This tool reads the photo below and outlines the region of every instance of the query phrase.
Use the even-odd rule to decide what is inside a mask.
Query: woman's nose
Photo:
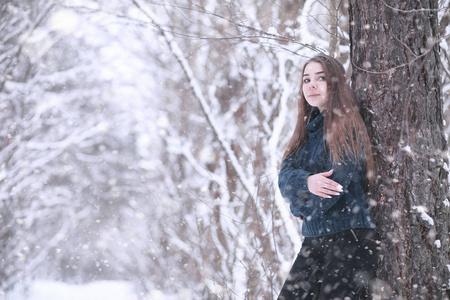
[[[316,89],[317,87],[316,83],[311,83],[310,85],[310,89]]]

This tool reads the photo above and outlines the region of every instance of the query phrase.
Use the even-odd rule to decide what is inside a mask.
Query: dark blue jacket
[[[292,156],[285,159],[279,174],[279,188],[284,199],[290,203],[290,209],[295,217],[303,216],[302,234],[306,237],[315,237],[327,235],[354,228],[375,228],[375,226],[364,190],[365,166],[365,160],[346,159],[343,163],[333,165],[329,153],[325,151],[323,136],[323,127],[324,111],[307,125],[308,139],[300,150],[296,159]],[[342,185],[344,191],[338,195],[325,198],[312,194],[307,187],[307,176],[330,170],[333,169],[333,173],[329,178]]]

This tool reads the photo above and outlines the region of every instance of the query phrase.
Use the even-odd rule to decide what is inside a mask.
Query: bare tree
[[[54,28],[51,23],[60,21],[61,12],[67,26],[73,14],[57,9],[52,1],[5,1],[1,5],[2,24],[0,54],[1,79],[0,84],[1,111],[0,182],[0,257],[0,293],[7,292],[19,284],[23,284],[37,276],[41,278],[52,278],[56,277],[78,282],[91,280],[95,278],[115,278],[121,269],[105,272],[112,251],[104,244],[111,243],[107,238],[113,228],[120,227],[117,223],[127,211],[128,200],[144,195],[150,195],[149,189],[134,188],[132,184],[146,177],[137,175],[139,168],[133,168],[136,138],[119,107],[111,105],[111,101],[101,101],[102,92],[111,90],[108,82],[101,81],[100,68],[93,55],[97,48],[83,49],[83,39],[67,38],[60,23]]]

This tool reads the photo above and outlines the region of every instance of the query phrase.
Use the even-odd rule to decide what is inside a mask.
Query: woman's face
[[[309,105],[316,107],[322,112],[326,106],[328,99],[328,93],[327,82],[325,77],[325,73],[323,69],[322,64],[317,62],[311,62],[306,65],[304,71],[303,78],[302,91],[305,98]]]

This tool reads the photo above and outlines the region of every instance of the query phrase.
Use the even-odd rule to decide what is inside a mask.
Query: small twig
[[[431,11],[433,12],[437,12],[443,9],[425,9],[425,8],[409,10],[405,10],[393,7],[393,6],[388,5],[385,1],[381,0],[382,3],[387,7],[393,10],[405,13],[412,13],[423,12],[427,12]]]

